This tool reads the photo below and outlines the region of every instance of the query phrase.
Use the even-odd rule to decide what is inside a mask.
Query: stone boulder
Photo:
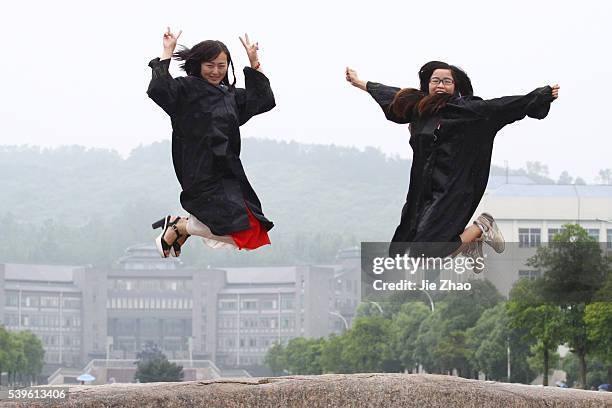
[[[612,407],[612,393],[473,380],[450,376],[423,374],[373,374],[366,374],[271,377],[267,378],[222,378],[213,380],[172,383],[119,384],[92,386],[73,385],[69,387],[69,397],[67,401],[47,403],[39,402],[2,402],[1,407],[103,407],[107,408],[122,407],[144,408],[149,407],[221,407],[225,408],[238,407],[366,407],[370,408],[407,407],[472,407],[476,408],[563,407]]]

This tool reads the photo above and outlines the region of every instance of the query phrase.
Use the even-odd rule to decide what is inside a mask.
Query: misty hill
[[[0,213],[5,225],[0,241],[0,261],[25,261],[111,263],[121,255],[126,247],[138,242],[151,242],[157,234],[149,228],[151,223],[168,213],[183,214],[178,198],[180,191],[171,163],[170,142],[162,142],[136,148],[125,160],[113,150],[88,149],[78,146],[44,149],[33,147],[0,147]],[[266,249],[240,256],[240,262],[273,263],[297,261],[322,261],[332,256],[339,247],[357,244],[361,241],[389,240],[398,221],[409,183],[410,161],[386,156],[380,151],[370,148],[364,150],[328,145],[310,145],[246,138],[243,142],[242,158],[248,176],[262,202],[265,213],[276,225],[270,233],[274,250]],[[234,262],[234,255],[206,253],[205,260],[197,258],[202,251],[185,250],[185,262]],[[19,245],[9,245],[15,240],[7,234],[30,235],[30,239],[19,239]],[[506,170],[493,166],[491,174],[504,175]],[[192,239],[190,246],[200,245]]]

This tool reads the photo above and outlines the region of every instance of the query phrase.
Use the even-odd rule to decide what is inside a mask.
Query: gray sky
[[[554,178],[564,169],[593,183],[600,168],[612,168],[612,143],[605,121],[610,115],[608,97],[612,8],[609,2],[595,1],[563,2],[524,0],[510,2],[470,1],[410,2],[406,1],[350,2],[333,1],[283,2],[242,1],[220,2],[135,2],[127,1],[71,2],[60,0],[52,2],[13,2],[4,8],[5,55],[0,70],[2,84],[0,144],[26,144],[48,146],[71,144],[115,149],[126,156],[133,147],[170,138],[169,118],[144,94],[151,74],[147,62],[161,53],[161,36],[166,26],[184,30],[179,42],[188,46],[205,39],[219,39],[227,44],[235,59],[239,84],[244,83],[241,69],[248,61],[237,36],[245,31],[260,44],[261,66],[270,79],[278,105],[273,111],[253,119],[242,128],[242,136],[361,147],[377,146],[387,153],[410,158],[407,127],[387,122],[371,97],[345,82],[343,69],[348,65],[357,70],[361,78],[396,86],[417,86],[417,69],[425,62],[436,58],[462,67],[471,77],[476,94],[484,98],[527,93],[537,87],[558,82],[561,86],[560,99],[554,103],[549,116],[540,122],[529,118],[504,128],[496,138],[492,163],[502,165],[506,159],[512,167],[522,167],[527,160],[547,163]],[[173,61],[172,74],[181,75]]]

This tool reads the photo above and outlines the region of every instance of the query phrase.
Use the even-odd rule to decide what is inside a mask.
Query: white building
[[[535,184],[526,177],[510,177],[507,184],[504,177],[491,177],[487,190],[474,216],[486,211],[493,215],[506,240],[506,251],[500,255],[496,254],[486,246],[487,268],[483,276],[492,281],[503,295],[507,296],[514,282],[520,277],[537,277],[540,273],[525,266],[525,260],[532,255],[540,244],[547,243],[552,236],[558,232],[564,224],[579,224],[593,237],[597,239],[607,251],[612,250],[612,185],[545,185]]]

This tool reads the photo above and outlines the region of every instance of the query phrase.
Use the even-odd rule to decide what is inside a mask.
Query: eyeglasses
[[[451,78],[445,78],[441,79],[436,77],[434,77],[430,79],[429,83],[436,86],[439,85],[441,83],[448,86],[454,84],[454,80]]]

